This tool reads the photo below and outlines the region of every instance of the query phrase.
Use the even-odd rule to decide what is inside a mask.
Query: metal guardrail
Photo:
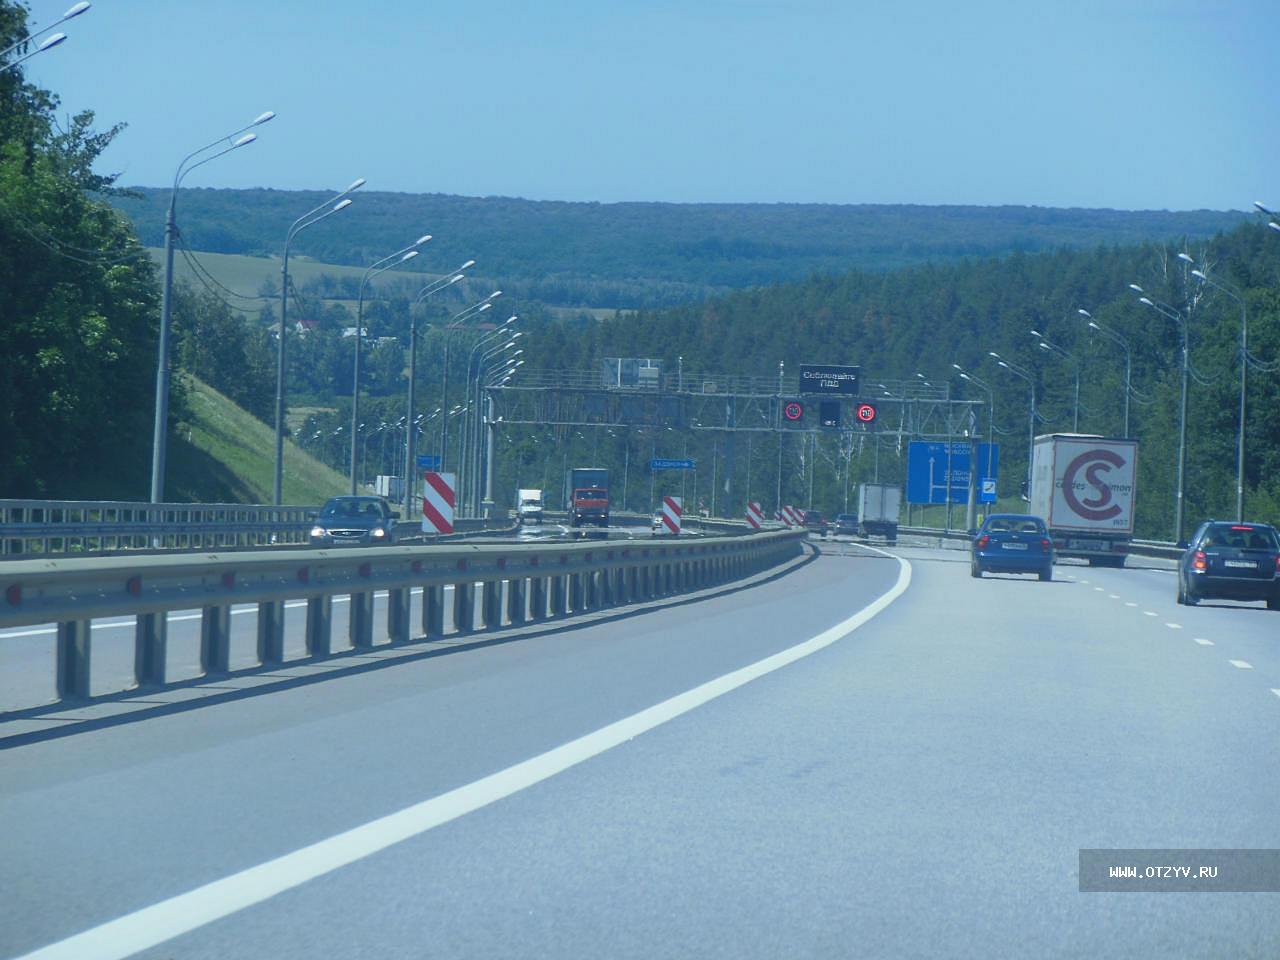
[[[232,504],[153,504],[125,501],[0,500],[0,557],[8,558],[38,555],[89,555],[131,551],[170,551],[215,549],[242,549],[308,545],[308,533],[315,522],[307,516],[319,510],[319,506],[279,506]],[[511,527],[509,520],[459,519],[454,526],[458,534]],[[409,542],[427,539],[411,521],[401,523],[401,538]]]
[[[1129,543],[1129,554],[1154,558],[1175,559],[1180,558],[1185,551],[1171,542],[1133,539]],[[904,534],[936,537],[940,539],[962,540],[967,541],[972,538],[963,530],[948,531],[941,528],[909,527],[899,527],[899,533]]]
[[[258,551],[235,554],[159,555],[18,560],[0,567],[0,629],[56,623],[57,694],[61,699],[89,697],[92,621],[103,617],[135,617],[135,680],[139,686],[165,683],[167,621],[169,611],[201,609],[200,662],[206,676],[229,673],[232,604],[257,604],[257,650],[259,663],[267,667],[285,662],[285,600],[306,601],[305,642],[309,658],[330,654],[333,597],[350,596],[349,630],[352,646],[360,650],[374,645],[374,592],[388,590],[385,636],[394,643],[410,640],[410,590],[422,588],[421,636],[445,637],[445,586],[453,586],[451,636],[580,613],[685,592],[749,576],[799,554],[803,534],[789,531],[648,545],[592,543],[413,546],[293,551]]]

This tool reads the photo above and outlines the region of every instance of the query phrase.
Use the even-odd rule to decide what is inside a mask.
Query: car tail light
[[[977,540],[976,544],[977,548],[982,549],[986,547],[990,541],[989,536],[983,535]]]
[[[1280,574],[1280,555],[1276,555],[1276,571],[1279,576]]]
[[[1205,553],[1202,551],[1196,551],[1193,556],[1192,566],[1194,570],[1202,571],[1207,569],[1207,562]]]
[[[1052,546],[1052,542],[1048,539],[1042,539],[1040,542],[1042,550],[1047,552]]]

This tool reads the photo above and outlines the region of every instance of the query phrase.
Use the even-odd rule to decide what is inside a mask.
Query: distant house
[[[319,329],[319,321],[311,319],[303,319],[295,322],[294,326],[296,334],[304,335],[311,331]]]
[[[343,328],[342,336],[345,338],[357,336],[357,328],[353,326]],[[368,337],[368,328],[360,328],[360,335],[363,339]]]
[[[384,336],[376,338],[376,345],[381,346],[391,344],[399,345],[399,338],[392,336]]]

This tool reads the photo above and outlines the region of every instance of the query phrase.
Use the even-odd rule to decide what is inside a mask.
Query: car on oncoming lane
[[[984,573],[1035,573],[1043,581],[1051,581],[1054,559],[1053,544],[1044,520],[1040,517],[1022,514],[996,514],[987,517],[981,528],[974,533],[971,543],[971,577],[981,578]]]
[[[858,519],[856,514],[844,513],[840,513],[835,518],[834,534],[839,535],[855,536],[859,533]]]
[[[803,511],[802,525],[808,532],[817,534],[825,538],[829,532],[829,524],[820,512],[813,510]]]
[[[1194,605],[1204,599],[1221,599],[1247,601],[1265,601],[1269,610],[1280,610],[1280,534],[1270,525],[1209,520],[1197,529],[1179,562],[1176,600],[1179,604]]]
[[[340,496],[329,499],[312,519],[313,524],[309,532],[309,541],[313,546],[384,545],[394,544],[398,539],[397,521],[401,515],[392,509],[385,498],[377,496]]]

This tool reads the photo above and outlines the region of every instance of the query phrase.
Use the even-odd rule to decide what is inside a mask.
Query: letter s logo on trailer
[[[1061,489],[1064,498],[1073,512],[1089,520],[1106,521],[1123,514],[1123,507],[1114,501],[1113,491],[1106,481],[1105,474],[1109,474],[1113,468],[1125,467],[1127,461],[1117,453],[1104,449],[1093,449],[1076,456],[1068,465],[1063,474]],[[1083,492],[1096,491],[1093,496],[1086,496],[1083,500],[1078,494],[1078,488],[1083,488]],[[1082,470],[1084,475],[1084,481],[1076,479]]]

